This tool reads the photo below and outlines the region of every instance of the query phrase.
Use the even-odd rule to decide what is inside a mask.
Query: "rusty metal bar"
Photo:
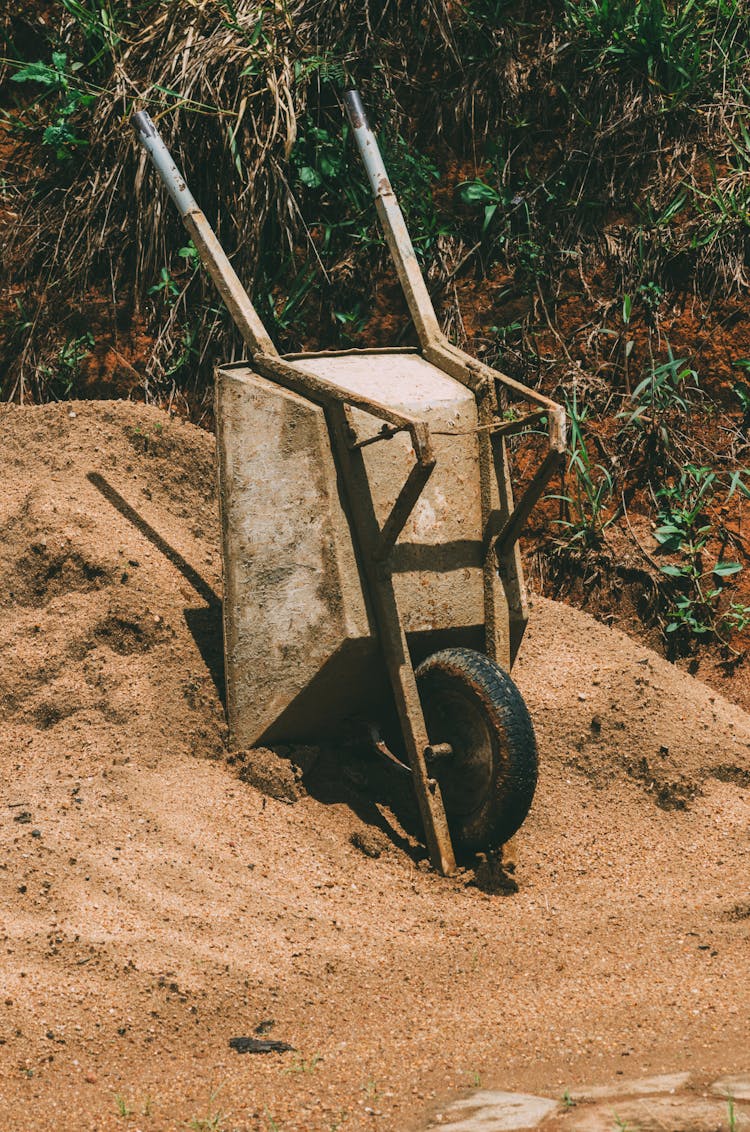
[[[544,395],[523,385],[519,382],[473,358],[456,347],[441,335],[442,341],[438,343],[432,343],[424,352],[425,358],[456,379],[476,390],[482,382],[496,382],[516,394],[519,398],[538,405],[546,410],[550,419],[549,435],[551,447],[560,452],[565,452],[566,436],[566,416],[564,408]]]
[[[438,782],[429,775],[424,755],[429,743],[412,663],[394,589],[392,575],[387,562],[376,559],[382,537],[375,510],[362,452],[349,444],[350,422],[344,405],[340,400],[329,404],[327,411],[329,425],[353,520],[353,534],[360,564],[366,579],[375,615],[379,640],[394,696],[431,863],[445,876],[456,872],[456,861]]]
[[[391,439],[400,432],[406,430],[406,426],[391,426],[384,424],[378,433],[370,437],[360,440],[352,441],[350,445],[352,449],[361,449],[383,441],[386,441]]]
[[[376,559],[381,560],[387,558],[409,517],[436,464],[434,457],[429,461],[418,460],[412,468],[381,530],[380,543],[376,552]]]
[[[523,527],[531,511],[541,496],[551,476],[561,465],[564,456],[556,450],[548,452],[528,487],[505,524],[493,541],[497,556],[505,555],[520,536]]]
[[[357,408],[402,430],[409,432],[418,460],[428,462],[434,459],[428,431],[423,422],[404,413],[400,413],[373,399],[341,389],[332,383],[294,366],[294,362],[278,356],[257,355],[253,360],[255,369],[262,375],[322,405],[343,404]]]
[[[137,137],[148,153],[160,177],[180,212],[184,225],[192,238],[201,258],[251,353],[256,354],[277,355],[277,351],[246,292],[205,216],[198,206],[148,113],[141,111],[134,114],[131,120]]]
[[[549,415],[548,410],[537,410],[537,411],[527,414],[513,421],[504,422],[491,426],[488,430],[492,437],[507,437],[521,433],[525,430]]]

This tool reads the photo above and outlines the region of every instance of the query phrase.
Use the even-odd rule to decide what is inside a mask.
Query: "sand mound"
[[[0,942],[5,949],[5,992],[0,1001],[0,1111],[22,1128],[179,1129],[223,1109],[221,1129],[417,1128],[438,1100],[475,1082],[549,1090],[627,1067],[628,1074],[683,1067],[714,1074],[741,1069],[747,1031],[750,720],[740,709],[623,636],[562,605],[537,599],[515,674],[535,721],[543,767],[537,801],[519,837],[519,894],[503,899],[423,872],[388,807],[375,805],[366,778],[347,768],[337,789],[289,805],[260,793],[228,766],[221,696],[220,564],[211,437],[154,409],[119,402],[0,409],[4,483],[0,553],[0,769]],[[239,1056],[227,1043],[261,1025],[297,1052]]]
[[[156,751],[219,755],[224,723],[215,685],[221,681],[220,561],[217,540],[212,438],[154,409],[118,402],[53,405],[27,410],[5,406],[0,421],[5,490],[0,505],[3,538],[0,547],[1,667],[0,702],[15,745],[29,746],[41,757],[48,747],[101,757],[122,752],[152,757]]]

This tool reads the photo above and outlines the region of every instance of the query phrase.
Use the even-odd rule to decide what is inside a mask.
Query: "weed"
[[[182,330],[176,344],[176,348],[170,363],[165,369],[165,377],[172,378],[181,373],[185,367],[190,367],[199,355],[198,342],[198,330],[196,326],[186,325]]]
[[[677,560],[660,566],[662,573],[672,580],[676,588],[676,597],[672,608],[668,610],[666,632],[671,635],[680,631],[699,637],[720,632],[720,624],[726,629],[744,627],[746,610],[734,603],[722,619],[718,615],[719,599],[723,592],[726,579],[739,573],[743,569],[739,562],[720,561],[710,566],[705,564],[706,550],[715,532],[707,511],[716,493],[717,481],[716,473],[706,466],[687,465],[673,483],[664,486],[655,493],[660,506],[657,525],[654,535],[663,553],[677,556]]]
[[[115,1096],[115,1103],[118,1116],[124,1119],[128,1119],[132,1115],[133,1111],[130,1107],[125,1099],[121,1094],[117,1093]]]
[[[728,1123],[728,1128],[729,1132],[736,1132],[737,1126],[737,1118],[735,1108],[735,1103],[732,1097],[727,1097]]]
[[[567,22],[575,37],[576,47],[591,68],[613,71],[640,79],[669,104],[677,103],[688,97],[711,91],[724,70],[725,79],[739,78],[743,63],[730,46],[744,24],[744,14],[739,0],[706,0],[696,12],[695,0],[636,0],[632,3],[623,3],[619,0],[565,0]]]
[[[458,185],[460,197],[463,203],[469,206],[478,206],[482,209],[483,217],[481,232],[484,237],[497,217],[499,208],[510,203],[500,192],[480,179],[475,179]]]
[[[562,1102],[565,1107],[569,1109],[570,1108],[575,1107],[576,1103],[571,1094],[569,1089],[566,1088],[562,1096]]]
[[[564,505],[565,515],[554,522],[564,528],[569,542],[579,542],[588,547],[594,547],[601,544],[604,531],[614,520],[614,515],[606,516],[607,506],[614,492],[614,481],[611,473],[602,464],[593,464],[582,429],[588,415],[588,406],[579,407],[577,392],[574,388],[572,400],[565,401],[570,424],[570,456],[566,475],[573,478],[572,493],[549,497],[558,500]]]
[[[188,244],[179,249],[178,255],[186,261],[186,266],[193,272],[199,271],[201,265],[200,254],[191,238]]]
[[[322,1055],[315,1055],[308,1060],[301,1058],[297,1058],[295,1062],[285,1070],[285,1074],[298,1073],[305,1074],[309,1074],[313,1073],[318,1065],[322,1060]]]
[[[110,0],[62,0],[62,6],[74,20],[81,32],[86,50],[87,68],[97,74],[105,75],[108,61],[117,55],[123,32],[125,31],[123,9],[113,11],[113,6]]]
[[[211,1091],[209,1096],[208,1109],[206,1116],[192,1119],[188,1125],[192,1132],[221,1132],[225,1115],[220,1109],[214,1107],[216,1099],[222,1086],[216,1089]]]
[[[162,267],[160,273],[159,282],[155,284],[148,289],[148,294],[161,294],[167,301],[175,299],[180,294],[180,288],[166,267]]]
[[[39,61],[30,63],[20,68],[11,77],[15,83],[31,83],[43,88],[34,101],[42,105],[47,99],[54,98],[54,103],[42,136],[43,144],[52,148],[58,161],[67,161],[76,149],[88,145],[87,141],[76,133],[73,120],[79,110],[91,106],[96,96],[81,89],[74,82],[76,74],[84,64],[78,62],[68,63],[67,54],[57,51],[52,53],[50,63]]]
[[[342,337],[344,344],[352,344],[363,329],[367,320],[367,312],[363,302],[356,302],[350,311],[334,311],[334,317],[344,330]]]
[[[638,296],[651,317],[654,317],[658,311],[664,296],[664,288],[652,280],[639,285],[637,289]]]
[[[731,601],[728,608],[723,613],[719,622],[719,632],[721,635],[730,636],[735,632],[740,633],[744,632],[750,625],[750,606],[740,602]]]
[[[613,1112],[614,1121],[617,1132],[635,1132],[635,1126],[631,1127],[626,1121],[618,1116],[616,1112]]]
[[[674,357],[671,348],[667,343],[667,361],[659,365],[652,364],[648,373],[633,390],[631,396],[632,407],[617,414],[623,422],[623,430],[634,430],[642,438],[648,463],[663,465],[671,459],[673,444],[671,426],[676,416],[685,417],[689,416],[700,390],[696,371],[689,366],[686,359]]]
[[[70,398],[81,375],[81,363],[89,354],[95,343],[94,336],[89,332],[79,336],[68,338],[59,349],[56,357],[52,363],[46,363],[39,366],[39,376],[44,383],[46,394],[55,400],[65,400]]]

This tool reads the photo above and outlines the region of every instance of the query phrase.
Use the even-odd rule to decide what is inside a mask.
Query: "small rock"
[[[38,829],[35,829],[31,831],[31,836],[34,838],[38,839],[42,837],[42,831]]]
[[[84,1076],[84,1082],[91,1084],[97,1084],[97,1077],[95,1073],[91,1071],[87,1071]]]
[[[597,734],[597,735],[601,732],[602,726],[602,721],[600,715],[594,715],[591,720],[590,726],[592,733]]]
[[[238,1053],[264,1053],[293,1051],[294,1047],[286,1042],[273,1039],[256,1038],[241,1036],[229,1038],[229,1046]]]

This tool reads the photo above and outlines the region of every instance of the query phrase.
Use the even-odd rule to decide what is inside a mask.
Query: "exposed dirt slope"
[[[180,1129],[218,1109],[226,1115],[212,1127],[243,1130],[418,1129],[445,1099],[476,1082],[553,1091],[611,1074],[689,1068],[699,1077],[746,1068],[750,966],[750,717],[617,632],[557,603],[537,600],[516,672],[537,727],[542,765],[537,801],[518,838],[518,894],[502,898],[422,871],[386,807],[377,811],[351,767],[339,790],[286,805],[242,782],[226,760],[220,695],[219,557],[211,437],[154,410],[118,402],[0,409],[0,448],[3,464],[0,657],[0,940],[5,956],[0,1013],[0,1109],[9,1128]],[[291,1042],[295,1053],[239,1056],[227,1043],[272,1018],[269,1036]],[[349,840],[367,831],[365,819],[393,831],[380,858],[367,858]]]

